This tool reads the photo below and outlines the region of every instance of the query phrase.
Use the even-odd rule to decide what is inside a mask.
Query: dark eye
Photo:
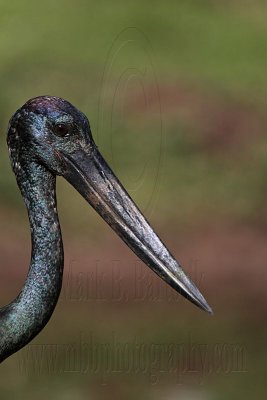
[[[61,123],[55,125],[54,126],[53,130],[56,135],[62,137],[66,136],[69,132],[69,128],[68,125]]]

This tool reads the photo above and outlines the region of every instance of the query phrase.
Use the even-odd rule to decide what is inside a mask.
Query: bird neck
[[[56,197],[56,177],[42,165],[31,163],[28,167],[21,180],[19,176],[17,176],[17,181],[21,191],[28,213],[30,225],[32,241],[32,263],[36,260],[40,265],[40,260],[54,260],[56,255],[60,249],[58,246],[62,248],[61,232],[58,217]],[[55,253],[53,255],[53,249]]]
[[[22,290],[16,299],[11,303],[0,310],[0,362],[29,342],[33,337],[37,335],[46,324],[50,318],[56,305],[61,290],[63,270],[63,248],[61,234],[56,205],[55,184],[55,176],[48,171],[44,166],[34,163],[32,163],[20,168],[16,173],[17,181],[27,208],[29,217],[32,242],[32,248],[31,263],[26,281]]]

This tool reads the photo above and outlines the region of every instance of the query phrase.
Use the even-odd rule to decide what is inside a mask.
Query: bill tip
[[[202,304],[200,306],[202,309],[211,315],[214,315],[214,313],[212,309],[206,301],[205,301],[204,305],[202,301]]]

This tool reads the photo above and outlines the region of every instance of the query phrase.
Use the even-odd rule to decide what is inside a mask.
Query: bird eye
[[[53,130],[56,135],[62,137],[66,136],[69,132],[69,129],[67,125],[65,124],[60,123],[55,125],[54,126]]]

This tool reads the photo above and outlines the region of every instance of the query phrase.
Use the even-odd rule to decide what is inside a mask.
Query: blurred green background
[[[1,364],[1,399],[7,399],[90,399],[174,399],[191,400],[263,398],[266,394],[267,352],[266,337],[267,177],[266,109],[267,105],[267,3],[261,0],[243,1],[190,0],[142,2],[118,1],[27,1],[0,2],[0,118],[1,124],[0,195],[1,241],[0,299],[3,306],[18,294],[26,277],[30,253],[30,238],[26,211],[9,164],[5,135],[9,117],[29,98],[45,94],[67,98],[89,117],[93,134],[101,152],[156,230],[204,293],[216,313],[212,317],[203,313],[163,284],[137,259],[67,183],[58,178],[58,201],[65,246],[65,275],[61,298],[49,324],[31,344]]]

